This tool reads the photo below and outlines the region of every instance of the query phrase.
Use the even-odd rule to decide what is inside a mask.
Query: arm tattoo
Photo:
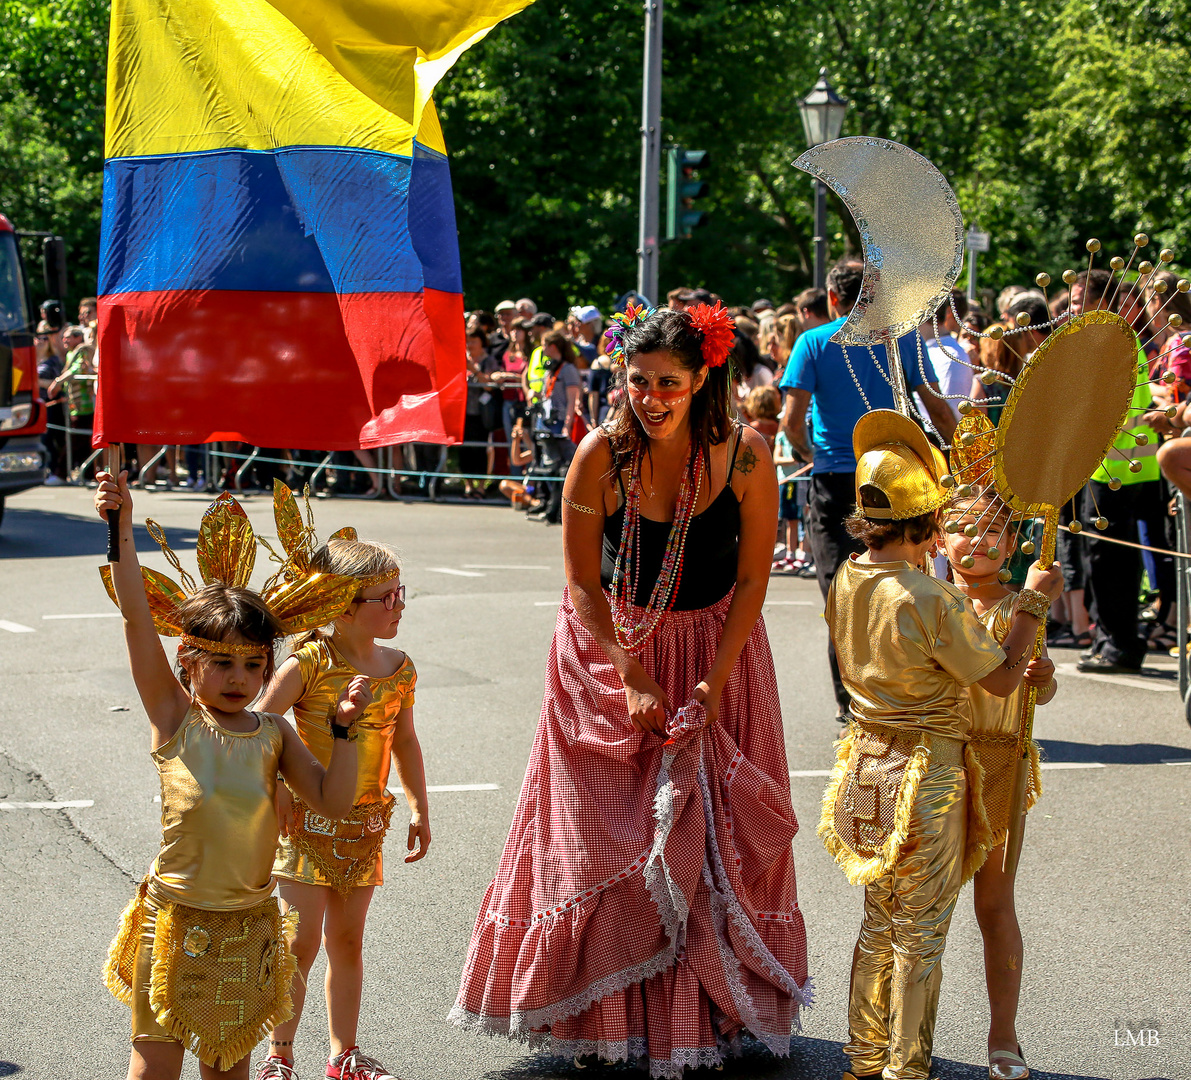
[[[755,468],[758,463],[758,459],[755,453],[751,448],[746,446],[741,453],[736,462],[734,469],[744,475],[748,475]]]

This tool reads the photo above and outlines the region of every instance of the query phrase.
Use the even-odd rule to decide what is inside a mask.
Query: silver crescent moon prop
[[[864,247],[864,276],[861,294],[843,326],[831,337],[833,342],[851,345],[889,344],[927,320],[949,294],[964,264],[964,227],[958,202],[947,180],[929,160],[901,144],[873,137],[850,137],[815,146],[797,159],[793,165],[825,183],[840,197],[854,217]]]

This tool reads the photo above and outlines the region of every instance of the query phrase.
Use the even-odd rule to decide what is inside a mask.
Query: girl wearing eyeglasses
[[[256,1080],[296,1080],[293,1044],[304,1004],[307,976],[323,941],[327,951],[326,997],[329,1017],[330,1053],[325,1076],[339,1080],[391,1080],[391,1074],[377,1060],[362,1053],[356,1043],[362,988],[362,935],[374,887],[383,883],[381,847],[395,800],[386,788],[393,763],[411,812],[405,862],[423,859],[431,840],[423,759],[413,723],[416,671],[405,652],[376,643],[396,636],[406,600],[397,555],[379,543],[359,540],[350,529],[315,550],[311,562],[314,570],[357,577],[361,584],[355,599],[335,622],[329,635],[317,631],[298,640],[294,654],[284,662],[262,699],[262,709],[282,713],[292,707],[300,738],[320,762],[330,753],[329,709],[355,676],[367,676],[374,700],[357,722],[359,762],[354,808],[346,820],[332,821],[320,816],[278,784],[278,806],[281,834],[274,870],[284,905],[301,913],[293,949],[302,975],[293,986],[294,1016],[271,1033],[270,1056],[261,1064]]]

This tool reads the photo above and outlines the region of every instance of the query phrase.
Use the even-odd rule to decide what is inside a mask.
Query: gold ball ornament
[[[1068,285],[1074,284],[1077,278],[1077,274],[1074,270],[1068,269],[1063,272],[1062,277],[1063,281]]]
[[[1128,468],[1130,472],[1135,474],[1140,472],[1142,469],[1142,462],[1134,460],[1136,461],[1130,461]]]
[[[1138,271],[1139,275],[1150,275],[1154,270],[1154,266],[1149,260],[1143,260],[1138,265]]]
[[[1025,311],[1021,311],[1015,317],[1016,326],[1023,327],[1028,326],[1031,321],[1031,317],[1029,313]]]
[[[973,538],[978,534],[978,527],[973,523],[969,523],[962,530],[966,537]]]
[[[1166,371],[1161,377],[1162,382],[1168,385],[1173,385],[1177,380],[1177,375],[1172,371]]]
[[[1119,272],[1123,270],[1125,266],[1125,260],[1119,256],[1115,256],[1110,259],[1110,266],[1113,271]]]
[[[1169,419],[1174,419],[1178,411],[1178,407],[1172,405],[1163,410],[1164,415]]]
[[[999,583],[1006,584],[1010,582],[1012,578],[1012,574],[1008,568],[1004,567],[997,573]]]
[[[1148,245],[1149,239],[1147,235],[1143,233],[1139,233],[1134,236],[1133,242],[1137,248],[1142,248]]]
[[[1181,326],[1183,322],[1182,316],[1176,313],[1173,313],[1168,316],[1167,325],[1173,328],[1177,328]]]
[[[992,369],[984,369],[979,376],[979,379],[981,383],[987,386],[993,384],[997,379],[997,372]]]
[[[1036,546],[1033,541],[1026,541],[1020,545],[1020,551],[1025,555],[1030,556],[1034,554],[1036,549]]]
[[[964,400],[959,403],[958,410],[961,416],[967,416],[971,414],[974,406],[971,400]]]
[[[1109,480],[1108,487],[1113,491],[1119,491],[1123,485],[1123,483],[1121,479],[1114,477]]]
[[[992,560],[998,559],[1000,557],[1001,553],[997,547],[994,546],[989,548],[988,553],[988,558]]]
[[[1172,249],[1165,248],[1160,251],[1159,258],[1160,262],[1165,263],[1170,263],[1174,260],[1175,254]]]
[[[970,484],[961,484],[956,490],[954,494],[956,498],[963,499],[971,497],[974,492]]]
[[[941,476],[939,480],[940,486],[946,489],[952,488],[956,486],[956,481],[954,476],[948,473]]]
[[[1191,288],[1191,280],[1185,279],[1180,279],[1177,283],[1176,288],[1181,293],[1187,293]]]
[[[1105,531],[1109,524],[1108,519],[1102,516],[1100,516],[1095,519],[1094,523],[1097,530],[1101,531]]]
[[[1149,436],[1144,433],[1138,433],[1135,437],[1136,444],[1139,446],[1144,446],[1149,444]]]
[[[1050,284],[1051,280],[1050,275],[1042,271],[1041,273],[1037,274],[1035,280],[1037,285],[1042,288],[1046,288]]]
[[[1087,241],[1085,245],[1087,251],[1092,254],[1099,252],[1101,248],[1101,244],[1098,239],[1092,238]]]
[[[1167,289],[1166,281],[1158,280],[1152,283],[1150,287],[1152,292],[1157,295],[1162,295],[1166,293]]]
[[[1081,532],[1083,527],[1081,522],[1077,520],[1073,520],[1069,526],[1069,531],[1073,534],[1077,534]]]
[[[976,440],[976,434],[972,432],[963,432],[958,439],[961,446],[967,448],[974,444]]]
[[[1004,334],[1004,327],[999,324],[992,324],[986,333],[987,337],[992,340],[999,340],[1003,338]]]
[[[960,566],[965,569],[970,569],[974,567],[974,557],[968,555],[961,558],[960,562]]]
[[[953,520],[950,520],[944,523],[944,531],[949,535],[953,535],[959,532],[959,523]]]

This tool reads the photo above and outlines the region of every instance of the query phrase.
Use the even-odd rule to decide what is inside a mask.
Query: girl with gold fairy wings
[[[338,531],[324,544],[316,544],[311,524],[303,524],[291,490],[278,482],[273,495],[278,532],[290,564],[343,577],[354,583],[350,602],[333,623],[330,635],[317,630],[296,641],[295,653],[283,663],[262,699],[264,707],[281,714],[292,707],[300,739],[319,761],[326,762],[334,751],[331,727],[334,706],[346,688],[361,678],[370,688],[370,702],[358,719],[358,762],[352,808],[333,822],[299,792],[279,785],[278,797],[282,834],[274,866],[284,906],[302,915],[293,947],[301,978],[294,986],[294,1015],[270,1034],[270,1054],[258,1069],[257,1080],[293,1080],[294,1039],[305,1001],[307,976],[323,944],[328,958],[326,993],[331,1044],[326,1076],[339,1080],[380,1080],[391,1075],[376,1059],[361,1052],[355,1041],[362,991],[362,944],[365,921],[375,887],[383,883],[382,846],[395,801],[387,789],[391,763],[395,765],[410,811],[406,863],[422,859],[431,841],[423,759],[412,719],[417,672],[407,653],[376,643],[395,637],[406,603],[397,555],[381,544],[359,539],[351,528]]]
[[[148,523],[184,584],[137,564],[127,476],[100,472],[95,504],[101,518],[119,509],[119,559],[103,569],[105,584],[122,611],[131,670],[150,723],[152,756],[161,780],[163,841],[152,868],[125,912],[105,970],[107,986],[132,1012],[131,1077],[179,1077],[186,1047],[197,1054],[203,1079],[246,1080],[252,1048],[274,1024],[291,1015],[290,984],[296,967],[289,946],[296,919],[282,916],[273,891],[272,867],[278,832],[273,800],[278,772],[318,812],[333,818],[349,813],[356,775],[355,721],[371,699],[366,679],[354,680],[334,705],[334,750],[326,766],[317,762],[282,716],[250,709],[272,671],[275,639],[335,617],[355,583],[324,574],[297,574],[270,582],[262,596],[246,587],[254,565],[256,538],[236,499],[222,494],[203,517],[197,551],[203,587],[184,571],[155,523]],[[181,637],[175,676],[157,634]],[[229,979],[229,965],[248,976]]]
[[[1043,614],[1062,587],[1058,568],[1032,570],[1003,648],[987,633],[957,588],[919,571],[924,558],[939,542],[941,509],[949,500],[945,461],[910,419],[886,409],[865,414],[855,427],[857,509],[847,521],[850,533],[865,544],[866,553],[849,558],[835,576],[827,597],[826,616],[845,685],[852,697],[854,720],[838,747],[839,758],[825,794],[819,833],[852,884],[865,884],[864,916],[852,966],[847,1053],[853,1080],[927,1080],[945,940],[959,888],[976,866],[966,851],[967,800],[980,775],[963,751],[971,720],[964,688],[976,682],[995,696],[1010,695],[1020,682]]]

